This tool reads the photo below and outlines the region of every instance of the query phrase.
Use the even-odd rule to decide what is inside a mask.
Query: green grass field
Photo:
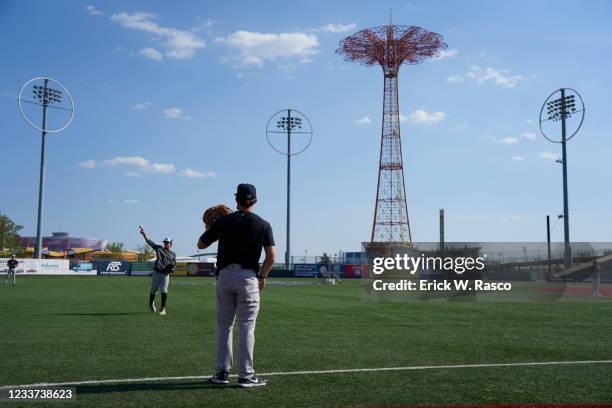
[[[264,291],[256,334],[255,365],[259,373],[276,373],[313,370],[558,361],[612,360],[612,300],[585,297],[569,302],[546,303],[492,302],[362,303],[358,281],[346,281],[341,285],[279,285],[289,279],[274,279]],[[21,277],[16,287],[0,288],[0,330],[1,336],[0,385],[7,385],[71,381],[210,375],[215,367],[215,280],[208,278],[172,278],[167,317],[149,313],[147,306],[149,279],[136,277]],[[213,387],[198,379],[87,385],[77,386],[76,406],[158,407],[162,406],[255,407],[349,407],[360,406],[513,403],[612,403],[612,364],[585,364],[509,367],[434,368],[404,371],[382,371],[268,376],[269,385],[262,388]]]

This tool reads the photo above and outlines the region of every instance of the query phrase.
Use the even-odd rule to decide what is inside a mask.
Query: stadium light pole
[[[285,269],[289,269],[291,262],[290,235],[290,212],[291,190],[291,156],[296,155],[301,153],[309,147],[312,140],[312,128],[307,117],[300,112],[294,109],[285,109],[274,114],[270,119],[266,128],[266,134],[268,142],[273,149],[279,153],[287,156],[287,179],[286,230]],[[309,136],[309,140],[305,147],[297,151],[292,151],[291,139],[294,134],[305,134]],[[286,146],[286,150],[276,148],[270,139],[270,135],[279,133],[283,134],[287,136]],[[271,122],[276,118],[275,126],[271,129]]]
[[[566,144],[579,130],[583,122],[585,109],[584,104],[580,95],[577,91],[569,88],[560,88],[550,95],[542,106],[540,114],[540,129],[545,138],[554,143],[561,143],[562,147],[562,159],[561,159],[563,179],[563,208],[564,230],[564,268],[570,268],[572,264],[572,259],[570,243],[568,190],[567,171],[567,151]],[[543,123],[549,121],[556,122],[561,121],[561,140],[557,141],[552,139],[547,136],[543,128]],[[582,116],[579,125],[569,137],[567,135],[567,119],[581,112]],[[576,105],[576,95],[580,100],[581,105],[577,110]],[[557,93],[560,93],[560,97],[552,99]],[[569,90],[573,94],[567,95]],[[546,108],[546,114],[544,114],[544,108]]]
[[[37,233],[35,255],[37,259],[41,259],[42,243],[42,219],[43,215],[42,211],[44,195],[45,156],[46,125],[47,119],[47,107],[55,100],[49,98],[52,90],[48,86],[48,79],[44,78],[44,86],[42,90],[38,86],[34,86],[33,92],[34,94],[34,98],[42,102],[43,108],[41,140],[41,153],[40,164],[39,187],[39,194],[37,218]],[[61,98],[61,92],[57,90],[57,102],[60,102]]]
[[[47,77],[41,77],[32,79],[24,84],[19,94],[18,101],[21,114],[28,123],[35,128],[41,131],[41,151],[39,181],[39,194],[37,216],[37,230],[35,254],[35,259],[41,259],[42,249],[42,231],[45,175],[45,150],[47,133],[56,133],[61,131],[70,125],[74,116],[74,103],[72,97],[65,87],[59,82]],[[70,118],[63,127],[56,129],[47,129],[47,112],[49,108],[53,108],[63,110],[70,112]],[[42,127],[36,126],[25,113],[22,104],[23,102],[42,106]],[[63,93],[61,90],[52,88],[48,85],[51,81],[65,90],[69,98],[70,104],[69,108],[58,106],[62,103]],[[23,92],[29,84],[38,80],[42,80],[42,85],[32,85],[32,91],[33,95],[31,100],[22,98]]]

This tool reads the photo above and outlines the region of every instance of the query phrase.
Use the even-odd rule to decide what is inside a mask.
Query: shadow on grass
[[[76,388],[77,395],[88,394],[97,394],[138,391],[176,391],[185,390],[208,389],[223,390],[225,389],[240,388],[236,385],[217,385],[201,381],[202,382],[182,383],[139,383],[115,384],[78,385]]]
[[[151,312],[116,312],[114,313],[55,313],[43,314],[29,315],[32,317],[55,316],[121,316],[134,315],[147,314]]]

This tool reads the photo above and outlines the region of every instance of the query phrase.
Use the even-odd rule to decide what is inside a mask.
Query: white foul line
[[[536,362],[502,363],[478,364],[446,365],[413,366],[395,367],[361,368],[350,369],[320,370],[277,372],[261,373],[261,376],[303,375],[370,372],[395,371],[422,370],[447,369],[474,368],[518,367],[564,365],[605,364],[612,364],[612,360],[585,360],[583,361],[558,361]],[[0,389],[67,386],[88,385],[113,384],[122,384],[146,382],[172,381],[187,380],[200,380],[207,379],[211,376],[203,376],[151,377],[141,378],[71,381],[52,383],[42,383],[15,385],[0,386]]]

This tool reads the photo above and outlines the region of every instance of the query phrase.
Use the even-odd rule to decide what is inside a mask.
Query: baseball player
[[[197,245],[198,249],[205,249],[218,239],[217,270],[218,278],[216,294],[217,298],[217,363],[216,372],[210,380],[214,384],[224,385],[229,383],[229,372],[232,367],[232,329],[236,315],[239,329],[238,362],[238,387],[257,387],[266,385],[266,380],[256,375],[253,366],[253,354],[255,338],[255,328],[260,302],[260,291],[264,289],[266,280],[276,256],[273,234],[270,224],[252,212],[254,204],[257,202],[255,186],[248,184],[239,184],[235,195],[238,211],[225,215],[209,226],[199,239]],[[261,272],[259,270],[259,259],[263,248],[266,255]]]
[[[152,281],[149,298],[149,307],[151,311],[155,313],[156,309],[154,301],[158,288],[161,292],[161,304],[160,315],[166,315],[166,311],[167,295],[169,283],[169,275],[174,272],[176,265],[176,254],[171,250],[173,243],[172,238],[165,238],[163,241],[163,246],[157,244],[148,238],[141,224],[140,232],[146,242],[156,253],[156,260],[152,277]]]
[[[592,283],[592,296],[602,297],[599,290],[601,275],[600,271],[601,269],[596,259],[594,259],[593,262]]]
[[[14,254],[12,254],[11,258],[7,261],[8,271],[7,269],[7,274],[5,279],[4,286],[7,286],[10,277],[12,274],[13,280],[13,286],[17,285],[16,284],[16,275],[15,270],[17,267],[19,263],[16,258]]]

